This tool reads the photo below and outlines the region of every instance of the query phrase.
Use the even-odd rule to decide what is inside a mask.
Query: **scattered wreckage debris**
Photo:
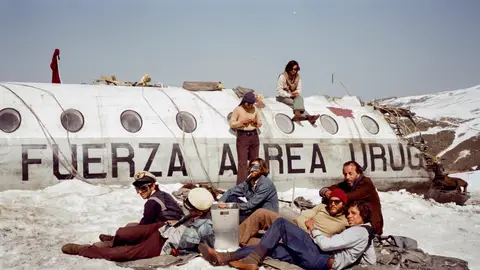
[[[96,80],[92,83],[95,85],[101,84],[103,81],[106,85],[125,86],[129,86],[133,87],[137,86],[146,87],[163,87],[161,88],[167,87],[166,85],[162,84],[150,84],[151,80],[151,78],[149,74],[145,74],[138,82],[125,82],[117,80],[116,76],[114,75],[108,77],[103,75],[99,77],[101,78]]]
[[[182,87],[187,90],[192,91],[219,91],[223,89],[223,86],[221,82],[212,82],[192,81],[185,81]]]
[[[470,197],[466,191],[468,183],[462,179],[448,176],[444,171],[444,169],[440,159],[434,155],[427,152],[428,147],[420,131],[417,127],[415,119],[415,113],[403,108],[383,105],[378,105],[378,101],[373,101],[365,104],[371,106],[383,114],[386,120],[396,133],[396,135],[408,141],[409,145],[417,148],[423,155],[426,162],[425,167],[427,170],[433,174],[432,182],[427,192],[423,194],[426,199],[432,199],[440,203],[449,203],[453,202],[459,205],[464,205],[465,203]],[[404,137],[406,135],[418,132],[419,136],[417,137]],[[410,120],[410,125],[406,123],[405,119]],[[461,187],[465,188],[462,193]],[[408,127],[413,126],[414,130]]]

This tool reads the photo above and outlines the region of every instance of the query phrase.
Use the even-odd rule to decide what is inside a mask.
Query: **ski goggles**
[[[252,164],[249,169],[250,172],[256,172],[260,171],[260,167],[258,165],[254,164]]]
[[[150,185],[152,185],[152,183],[146,183],[146,184],[136,187],[135,186],[135,190],[138,192],[142,192],[143,193],[148,191]]]

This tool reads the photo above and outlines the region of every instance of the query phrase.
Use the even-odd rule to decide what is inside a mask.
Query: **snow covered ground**
[[[89,185],[77,180],[69,180],[39,191],[25,191],[13,190],[0,192],[0,269],[123,269],[108,261],[87,259],[79,256],[63,255],[60,247],[67,242],[90,243],[97,241],[99,233],[114,233],[117,227],[140,219],[144,202],[135,192],[132,186],[124,187],[116,186],[110,187]],[[477,253],[480,248],[480,205],[457,206],[452,204],[442,205],[405,192],[404,191],[380,193],[385,224],[385,234],[404,235],[417,239],[421,248],[430,253],[461,258],[469,262],[470,269],[480,269],[480,258]],[[472,192],[480,192],[480,171],[458,175],[466,179]],[[197,258],[181,268],[184,269],[214,269],[201,258]],[[296,188],[295,196],[303,196],[319,203],[318,191]],[[171,192],[179,188],[180,184],[160,186],[164,190]],[[288,200],[292,197],[291,191],[281,193],[281,197]],[[226,267],[214,267],[221,269]]]
[[[480,134],[480,84],[469,88],[452,91],[446,91],[432,94],[395,98],[384,100],[381,104],[388,105],[397,105],[410,110],[420,116],[428,119],[439,120],[448,121],[448,118],[460,119],[461,123],[456,122],[452,123],[459,126],[456,128],[444,128],[434,127],[421,134],[434,134],[442,130],[452,130],[456,131],[456,136],[452,144],[436,156],[441,156],[457,146],[462,142]],[[414,136],[419,135],[416,133],[409,136]]]

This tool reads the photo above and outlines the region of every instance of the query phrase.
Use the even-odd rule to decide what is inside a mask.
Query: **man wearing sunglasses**
[[[276,188],[272,180],[268,177],[269,171],[267,162],[259,157],[250,162],[249,173],[247,180],[226,191],[219,200],[219,208],[225,207],[225,203],[232,202],[237,203],[240,211],[240,223],[242,222],[257,209],[262,208],[268,209],[275,212],[279,212],[279,206]],[[247,203],[239,199],[241,197],[246,197]]]
[[[112,261],[126,261],[150,258],[166,254],[170,254],[176,256],[184,251],[196,251],[199,243],[203,243],[213,248],[215,239],[212,220],[211,221],[210,209],[214,201],[212,194],[206,188],[194,188],[189,192],[188,196],[184,201],[184,207],[188,210],[189,214],[176,223],[164,222],[158,222],[151,224],[119,228],[109,246],[83,245],[71,243],[67,244],[62,247],[62,253],[73,255],[78,255],[89,258],[104,259]]]
[[[339,188],[346,192],[347,196],[349,202],[363,201],[370,205],[372,211],[371,224],[377,234],[381,235],[383,232],[383,217],[379,195],[373,182],[370,178],[364,175],[362,168],[356,161],[349,161],[343,164],[343,171],[344,181],[340,183],[327,187],[322,188],[319,192],[320,196],[325,199],[330,199],[332,190]]]
[[[332,235],[340,233],[345,230],[348,225],[348,222],[344,212],[347,202],[347,197],[345,192],[339,188],[332,191],[332,192],[327,205],[323,204],[319,204],[312,209],[304,211],[301,214],[296,220],[289,220],[306,232],[311,234],[312,229],[317,229],[327,235]],[[260,239],[255,237],[259,232],[261,230],[268,230],[275,220],[282,217],[279,213],[274,212],[264,209],[259,209],[246,219],[246,220],[240,224],[239,231],[239,240],[240,246],[251,246],[259,243]]]
[[[184,214],[176,200],[168,193],[160,190],[156,182],[156,177],[148,171],[139,171],[134,176],[134,181],[132,184],[135,188],[136,192],[145,200],[147,200],[144,206],[143,217],[139,223],[127,223],[127,227],[139,225],[154,224],[152,223],[180,220],[184,215]],[[102,234],[99,237],[102,242],[113,240],[113,236]]]

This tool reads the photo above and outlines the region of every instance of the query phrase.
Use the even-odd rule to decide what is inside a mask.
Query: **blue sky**
[[[402,96],[458,89],[480,84],[480,0],[404,0],[400,1],[382,0],[349,1],[297,0],[232,1],[228,0],[181,1],[69,0],[0,0],[0,81],[50,82],[52,76],[49,66],[54,49],[59,48],[61,52],[61,76],[64,83],[91,82],[102,75],[116,75],[120,81],[137,81],[147,72],[155,81],[177,86],[189,80],[222,81],[226,87],[244,86],[253,88],[267,96],[274,96],[277,77],[289,60],[294,59],[300,63],[305,95],[326,94],[332,96],[342,96],[346,93],[338,83],[332,84],[331,75],[334,71],[353,94],[368,99],[390,96]]]

